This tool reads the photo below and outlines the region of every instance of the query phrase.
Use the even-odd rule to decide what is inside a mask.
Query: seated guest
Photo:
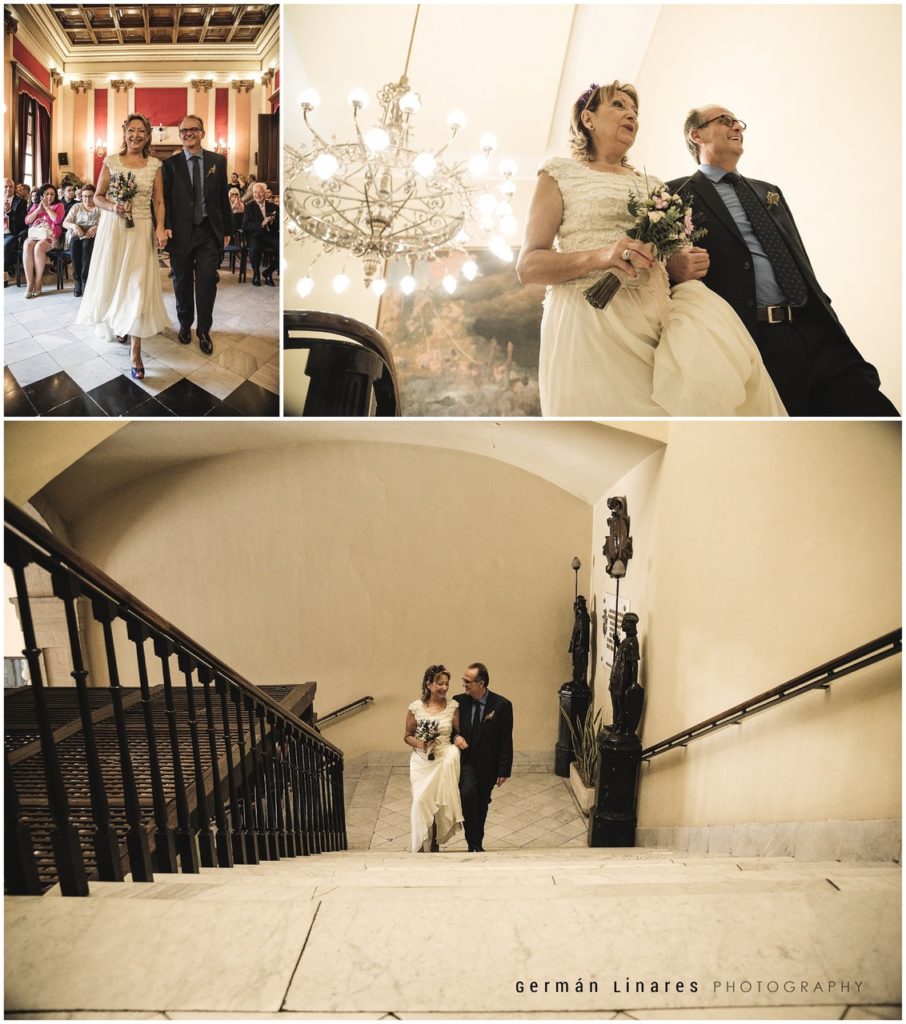
[[[88,277],[95,237],[100,217],[100,211],[94,201],[95,187],[88,183],[81,188],[81,201],[72,207],[64,219],[63,227],[69,231],[69,246],[72,256],[74,283],[73,296],[80,297],[83,293],[83,289]]]
[[[62,236],[62,224],[64,216],[64,208],[62,203],[57,201],[57,189],[51,184],[46,184],[39,190],[40,202],[32,206],[25,216],[25,223],[28,229],[28,234],[23,244],[22,259],[26,277],[27,289],[25,299],[37,298],[41,293],[44,273],[50,249],[55,247]]]
[[[231,209],[234,214],[244,214],[245,206],[241,198],[241,193],[239,187],[235,187],[231,185],[228,192]]]
[[[17,253],[19,237],[26,230],[24,218],[28,208],[27,203],[17,194],[18,188],[10,178],[4,178],[4,272],[10,276],[9,280],[4,279],[4,286],[12,282],[15,276]]]
[[[30,190],[28,200],[29,208],[37,204],[41,201],[41,191],[36,187],[34,187]]]
[[[253,193],[252,191],[256,181],[255,175],[250,173],[247,177],[246,182],[246,189],[242,196],[243,203],[249,203],[253,198]]]
[[[63,202],[66,215],[75,206],[78,201],[76,194],[76,189],[74,184],[65,184],[61,190],[60,199]]]
[[[265,196],[266,189],[263,183],[257,182],[253,185],[253,201],[246,205],[243,221],[243,229],[245,233],[249,256],[253,271],[253,286],[261,286],[260,264],[262,251],[270,251],[276,256],[279,241],[278,208],[274,203],[267,203]],[[269,286],[274,286],[272,269],[264,272],[264,283]]]
[[[233,187],[239,187],[240,183],[240,180],[238,172],[232,172],[230,176],[229,186],[232,190]]]
[[[15,194],[28,204],[30,192],[29,187],[23,183],[15,185]]]

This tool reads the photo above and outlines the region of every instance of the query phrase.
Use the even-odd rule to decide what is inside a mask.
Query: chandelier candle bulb
[[[369,97],[366,91],[361,88],[354,88],[348,95],[347,100],[354,110],[367,108],[369,103]]]
[[[335,276],[332,283],[334,289],[337,294],[341,294],[348,289],[350,282],[350,278],[344,272]]]
[[[437,168],[437,161],[431,153],[423,152],[417,156],[413,162],[413,166],[417,173],[424,178],[431,178],[434,174]]]
[[[315,283],[313,279],[309,276],[303,276],[297,283],[296,289],[301,298],[307,298],[313,290]]]
[[[465,114],[460,110],[453,110],[448,114],[446,124],[455,133],[463,129],[468,122]]]
[[[417,93],[410,90],[400,99],[399,104],[401,110],[407,114],[413,114],[418,113],[421,108],[421,100]]]
[[[517,164],[511,159],[505,159],[500,162],[498,169],[501,175],[506,178],[512,177],[517,172]]]
[[[299,96],[299,103],[302,108],[308,110],[312,110],[316,109],[320,106],[321,102],[319,95],[315,89],[310,88],[303,91]]]
[[[379,297],[386,291],[387,283],[384,278],[374,278],[371,283],[370,288],[373,294]]]
[[[463,275],[467,280],[472,281],[477,276],[478,268],[476,262],[473,260],[468,260],[463,265],[461,269]]]
[[[496,149],[497,145],[496,137],[492,133],[488,132],[482,135],[479,144],[481,151],[487,156]]]
[[[400,289],[404,295],[410,295],[417,289],[417,283],[415,279],[412,275],[406,275],[400,282]]]

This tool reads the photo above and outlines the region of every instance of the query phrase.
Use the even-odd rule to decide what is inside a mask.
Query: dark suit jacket
[[[731,305],[753,337],[758,338],[757,308],[754,270],[751,255],[729,211],[712,183],[697,169],[690,177],[674,179],[666,183],[671,192],[678,192],[692,201],[694,225],[707,229],[707,234],[696,244],[710,252],[710,267],[702,281]],[[861,358],[839,321],[828,297],[819,285],[790,210],[778,186],[759,180],[746,178],[786,243],[810,291],[809,308],[815,303],[826,315],[829,329],[843,345],[851,349],[857,360]],[[776,203],[768,205],[766,197],[769,192],[778,196]],[[875,383],[880,383],[872,366]]]
[[[511,702],[504,697],[488,690],[483,721],[473,735],[471,721],[473,700],[466,694],[458,694],[453,697],[460,706],[460,731],[469,745],[468,750],[462,752],[462,759],[475,766],[481,784],[490,790],[497,778],[511,776],[513,755],[512,735],[513,725],[513,711]]]
[[[276,241],[279,234],[279,208],[276,204],[265,202],[266,215],[276,215],[276,219],[265,228],[261,228],[263,220],[260,208],[256,202],[252,201],[245,205],[242,227],[247,239],[247,244],[253,248],[257,245],[259,235],[263,233]]]
[[[24,219],[28,209],[28,204],[16,195],[12,200],[10,210],[8,216],[8,223],[7,234],[14,235],[18,235],[26,231],[26,227]]]
[[[174,233],[167,247],[170,252],[179,253],[189,248],[192,234],[194,203],[194,195],[191,177],[184,153],[182,149],[163,162],[162,173],[166,215],[165,226]],[[205,202],[208,220],[222,246],[224,237],[232,233],[233,220],[228,195],[228,180],[226,157],[203,149],[203,179]]]

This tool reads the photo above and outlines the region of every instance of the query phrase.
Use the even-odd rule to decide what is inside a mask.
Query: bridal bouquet
[[[131,171],[127,173],[119,172],[111,176],[106,195],[115,201],[125,204],[130,203],[137,193],[138,189],[134,175]],[[127,229],[134,227],[134,222],[127,209],[125,217]]]
[[[695,242],[707,233],[706,229],[693,227],[691,204],[687,204],[680,195],[670,193],[664,184],[649,187],[647,177],[645,193],[630,191],[627,207],[636,222],[625,232],[628,236],[641,242],[654,244],[658,261],[665,261],[677,251]],[[620,279],[609,271],[599,282],[585,291],[586,300],[597,309],[604,309],[621,285]]]
[[[414,735],[416,739],[424,741],[426,745],[427,760],[435,760],[435,754],[432,749],[434,741],[439,737],[439,724],[436,720],[430,719],[422,719],[417,722]]]

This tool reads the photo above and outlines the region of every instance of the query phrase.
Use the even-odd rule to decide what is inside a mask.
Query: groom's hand
[[[507,777],[498,777],[497,782],[496,780],[496,785],[498,788],[504,784],[507,780]]]
[[[157,242],[159,248],[164,248],[172,237],[172,230],[167,228],[157,230]]]
[[[677,284],[703,278],[708,272],[710,261],[708,250],[700,247],[693,246],[682,250],[667,261],[667,270],[671,284]]]

